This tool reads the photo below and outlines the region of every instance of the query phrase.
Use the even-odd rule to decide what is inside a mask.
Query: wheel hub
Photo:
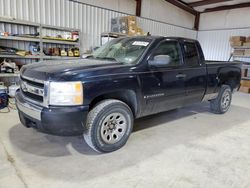
[[[101,127],[101,137],[104,142],[108,144],[113,144],[119,141],[124,135],[127,129],[127,121],[124,115],[120,113],[110,113],[103,121]]]
[[[116,127],[116,122],[111,122],[108,127],[109,127],[110,130],[114,130]]]
[[[228,108],[228,107],[230,104],[230,99],[231,101],[230,94],[227,92],[226,91],[223,95],[221,103],[222,108],[224,109]]]

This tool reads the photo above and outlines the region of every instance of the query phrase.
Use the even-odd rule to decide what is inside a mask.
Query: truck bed
[[[220,80],[223,84],[223,80],[225,79],[228,79],[229,74],[237,84],[240,83],[241,77],[240,79],[242,63],[238,61],[229,62],[227,61],[205,61],[205,62],[207,69],[207,89],[206,94],[211,94],[217,91],[218,85],[215,84],[219,82],[217,81]],[[238,87],[240,86],[235,86]]]

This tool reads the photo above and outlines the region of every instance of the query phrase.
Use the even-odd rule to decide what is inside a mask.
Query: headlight
[[[83,103],[83,92],[82,83],[80,82],[52,82],[50,83],[49,92],[49,103],[50,105],[65,106],[82,105]]]

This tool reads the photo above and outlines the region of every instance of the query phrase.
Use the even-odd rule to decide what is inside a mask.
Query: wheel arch
[[[241,72],[239,70],[239,72],[235,70],[233,72],[232,70],[230,71],[225,74],[221,73],[219,76],[219,81],[218,86],[221,87],[222,85],[226,85],[230,86],[231,90],[237,89],[240,85],[241,76]]]
[[[129,106],[133,113],[134,117],[137,117],[139,113],[139,101],[137,98],[135,91],[127,89],[125,90],[119,90],[111,92],[104,93],[99,95],[92,99],[89,105],[89,110],[90,110],[94,107],[100,102],[106,99],[116,99],[121,101],[125,103]]]

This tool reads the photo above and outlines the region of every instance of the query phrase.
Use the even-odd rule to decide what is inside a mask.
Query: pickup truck
[[[239,88],[241,77],[241,64],[236,62],[219,62],[205,61],[201,47],[198,41],[184,38],[152,36],[143,36],[141,37],[129,37],[114,39],[98,49],[91,55],[84,59],[60,61],[50,61],[27,65],[21,69],[20,82],[21,88],[16,93],[16,102],[21,123],[26,127],[32,127],[49,134],[66,136],[82,134],[87,144],[95,150],[102,153],[115,151],[125,145],[132,131],[134,119],[170,110],[209,100],[212,112],[219,114],[227,112],[230,106],[233,92]]]

